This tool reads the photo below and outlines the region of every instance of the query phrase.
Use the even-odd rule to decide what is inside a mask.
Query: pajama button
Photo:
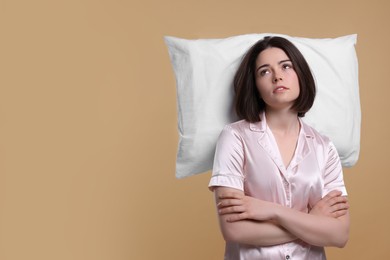
[[[291,258],[290,257],[289,255],[286,255],[286,258],[287,260]]]

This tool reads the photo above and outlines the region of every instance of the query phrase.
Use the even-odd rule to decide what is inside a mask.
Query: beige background
[[[360,68],[360,88],[363,118],[360,162],[357,166],[345,170],[345,178],[349,190],[352,220],[350,240],[345,249],[327,249],[329,259],[385,259],[390,256],[389,242],[390,224],[388,152],[390,146],[389,101],[390,21],[388,1],[325,1],[203,0],[149,0],[58,0],[0,0],[0,256],[0,260],[67,260],[184,259],[189,260],[222,259],[224,243],[219,233],[211,194],[206,187],[211,173],[180,180],[174,178],[177,141],[175,81],[163,36],[170,35],[185,38],[216,38],[248,33],[273,32],[305,37],[333,37],[354,33],[358,34],[357,50]]]

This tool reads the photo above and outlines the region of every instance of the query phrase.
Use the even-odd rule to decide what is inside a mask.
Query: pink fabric
[[[313,206],[324,196],[332,190],[341,190],[345,196],[347,194],[343,179],[342,168],[338,154],[331,141],[300,120],[301,128],[295,153],[291,162],[287,168],[283,164],[274,136],[267,125],[264,113],[260,122],[256,123],[251,123],[242,120],[226,126],[223,130],[219,138],[216,150],[212,177],[209,184],[210,190],[214,186],[222,186],[234,188],[244,191],[246,195],[260,199],[277,203],[307,213],[309,208]],[[301,240],[289,243],[267,247],[256,247],[232,243],[226,243],[225,259],[237,260],[242,259],[249,260],[256,259],[308,259],[313,260],[326,259],[323,247],[310,246]]]

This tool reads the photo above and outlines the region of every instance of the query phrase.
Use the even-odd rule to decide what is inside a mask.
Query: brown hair
[[[289,58],[298,77],[299,83],[300,93],[293,106],[292,109],[298,112],[298,117],[303,117],[308,110],[312,107],[315,98],[316,92],[315,82],[309,66],[301,53],[291,42],[284,38],[274,36],[276,37],[266,37],[252,46],[245,55],[235,75],[233,84],[235,93],[234,104],[237,115],[242,119],[244,119],[250,122],[256,122],[260,121],[259,114],[264,111],[266,103],[261,98],[256,86],[255,73],[256,60],[259,54],[265,49],[273,47],[282,49]]]

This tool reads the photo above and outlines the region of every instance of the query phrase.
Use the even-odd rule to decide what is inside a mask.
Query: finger
[[[238,206],[243,204],[242,201],[243,200],[235,199],[222,199],[217,205],[218,208],[220,208],[232,206]]]
[[[328,205],[332,206],[333,205],[343,203],[347,203],[348,200],[347,197],[343,196],[337,196],[339,197],[334,197],[328,200],[327,203],[329,203]]]
[[[333,190],[330,192],[325,196],[324,197],[323,199],[327,200],[331,199],[335,197],[341,196],[342,192],[337,190]]]
[[[330,211],[332,214],[338,211],[348,210],[349,208],[349,204],[347,203],[340,203],[333,205],[330,209]]]
[[[240,206],[234,206],[230,207],[227,207],[219,209],[218,212],[220,215],[236,213],[240,213],[244,212],[244,207]]]
[[[338,207],[336,208],[339,210],[349,209],[349,204],[347,203],[340,203],[334,206]]]
[[[347,209],[343,210],[340,210],[333,213],[332,212],[332,217],[336,218],[346,215],[348,211]]]
[[[238,214],[234,214],[226,218],[226,221],[229,222],[234,222],[242,220],[247,219],[247,214],[245,213],[242,213]]]
[[[226,193],[222,193],[217,197],[220,199],[241,199],[245,196],[239,193],[233,192],[224,192]]]

